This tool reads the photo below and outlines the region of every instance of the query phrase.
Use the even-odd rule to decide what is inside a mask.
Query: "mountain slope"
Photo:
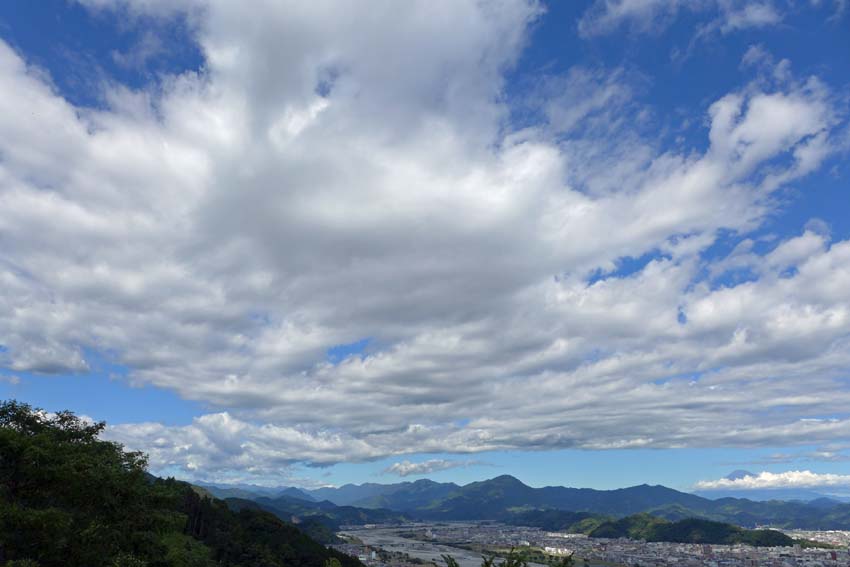
[[[295,487],[289,487],[283,486],[275,487],[271,487],[243,484],[237,484],[231,485],[202,482],[196,482],[195,484],[203,488],[215,497],[223,499],[230,498],[255,499],[261,497],[267,497],[272,498],[282,496],[287,496],[308,501],[316,501],[315,498],[303,490]]]
[[[426,506],[430,503],[445,496],[460,487],[453,483],[439,483],[426,479],[408,482],[388,484],[367,483],[359,485],[347,484],[337,488],[327,487],[311,490],[305,492],[318,501],[326,500],[340,506],[350,505],[367,508],[387,508],[400,511],[407,511]]]
[[[554,486],[533,489],[512,476],[505,475],[461,486],[421,481],[388,485],[363,485],[365,492],[373,495],[370,499],[358,501],[405,513],[408,517],[431,520],[498,520],[513,521],[517,514],[535,510],[557,510],[601,516],[623,517],[646,512],[673,522],[693,518],[730,523],[745,527],[769,524],[777,527],[819,529],[850,529],[850,505],[832,501],[795,502],[777,501],[759,502],[736,498],[710,499],[660,486],[642,485],[613,490],[580,489]],[[349,485],[340,489],[349,498],[357,496],[359,486]],[[331,495],[334,489],[321,489]]]
[[[755,546],[790,546],[795,543],[793,539],[783,533],[773,530],[747,530],[731,524],[693,518],[672,522],[647,514],[638,514],[615,520],[607,521],[596,527],[587,534],[591,537],[600,538],[625,538],[655,542],[694,543],[719,544],[728,545],[743,543]]]
[[[714,500],[724,498],[731,498],[746,499],[754,501],[768,501],[772,500],[810,502],[816,500],[831,500],[839,503],[843,502],[846,503],[850,501],[850,497],[839,495],[830,495],[810,490],[798,489],[770,489],[748,490],[737,489],[739,490],[722,490],[700,491],[695,492],[694,494],[701,497]]]
[[[90,424],[65,411],[53,415],[12,401],[0,403],[0,562],[27,561],[41,567],[110,567],[121,565],[156,567],[213,567],[218,566],[313,567],[335,558],[345,567],[360,567],[359,561],[322,546],[293,525],[284,522],[269,512],[246,507],[235,513],[222,501],[206,496],[191,485],[171,479],[160,480],[146,473],[143,454],[124,451],[120,445],[98,439],[106,424]]]
[[[453,483],[439,483],[426,479],[411,482],[388,485],[393,487],[379,495],[357,500],[351,504],[358,507],[375,508],[385,508],[405,512],[429,506],[432,502],[444,498],[461,487]]]
[[[624,516],[655,508],[673,505],[700,508],[708,500],[661,486],[644,485],[610,491],[559,487],[531,488],[512,476],[505,475],[485,481],[475,482],[458,488],[445,497],[426,506],[411,511],[429,519],[495,519],[518,509],[556,509],[607,515]]]
[[[374,483],[304,491],[314,498],[326,496],[326,500],[311,503],[286,495],[275,498],[255,495],[250,497],[283,518],[325,515],[324,524],[333,527],[341,524],[374,523],[402,518],[429,520],[501,520],[513,522],[519,513],[535,511],[557,510],[596,516],[623,517],[646,512],[673,522],[693,518],[730,523],[744,527],[764,525],[787,528],[822,529],[850,529],[850,505],[829,499],[814,500],[808,503],[797,501],[755,501],[737,498],[710,499],[660,486],[642,485],[613,490],[584,489],[553,486],[533,489],[512,476],[502,476],[461,486],[424,480],[384,485]],[[335,508],[350,508],[331,512]]]
[[[338,506],[328,501],[312,502],[286,496],[275,498],[260,497],[253,500],[255,504],[287,521],[300,522],[310,519],[318,521],[330,529],[337,530],[343,525],[359,525],[377,523],[399,523],[406,519],[401,513],[384,509],[371,509],[348,506]]]

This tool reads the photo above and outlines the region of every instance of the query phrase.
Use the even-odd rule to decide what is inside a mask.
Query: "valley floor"
[[[763,547],[662,543],[591,538],[581,535],[546,532],[537,528],[510,526],[493,523],[448,523],[355,527],[346,528],[342,534],[354,543],[339,547],[343,551],[361,556],[367,564],[377,567],[404,567],[416,565],[445,565],[440,556],[451,554],[462,567],[480,567],[482,550],[495,551],[513,548],[525,550],[539,562],[548,557],[554,560],[567,553],[575,552],[577,566],[649,566],[736,567],[744,565],[755,567],[833,567],[850,565],[850,552],[847,547],[850,537],[850,532],[806,532],[806,538],[841,545],[838,549],[806,549],[799,547]]]

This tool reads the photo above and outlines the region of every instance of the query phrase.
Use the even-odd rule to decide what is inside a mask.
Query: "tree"
[[[172,479],[159,479],[146,473],[147,458],[141,453],[125,451],[121,445],[100,439],[105,424],[88,422],[68,412],[51,414],[14,401],[0,402],[0,567],[214,567],[222,564],[231,567],[363,567],[355,558],[327,549],[294,526],[263,510],[231,511],[225,502],[197,494],[191,485]]]
[[[107,565],[122,551],[130,553],[140,546],[147,546],[154,555],[163,551],[152,544],[159,518],[149,507],[150,484],[145,474],[146,458],[141,453],[125,452],[119,444],[98,439],[106,424],[87,422],[66,411],[51,414],[16,401],[0,402],[0,529],[3,559],[33,559],[45,566],[78,564],[96,567]]]
[[[505,556],[498,565],[494,562],[498,559],[494,556],[488,557],[482,557],[482,567],[528,567],[527,560],[519,553],[512,548],[506,557]],[[446,563],[446,567],[459,567],[459,565],[455,559],[449,555],[441,555],[442,559]]]

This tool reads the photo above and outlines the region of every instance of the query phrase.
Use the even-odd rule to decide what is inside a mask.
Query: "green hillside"
[[[120,445],[98,439],[106,425],[86,423],[67,411],[51,415],[13,401],[0,403],[0,565],[36,567],[317,567],[334,557],[345,567],[361,566],[357,560],[328,549],[271,513],[247,507],[235,513],[223,501],[205,496],[186,482],[157,479],[146,473],[146,460],[143,454],[124,451]]]
[[[754,546],[790,546],[795,543],[793,539],[783,533],[773,530],[748,530],[730,524],[694,518],[672,522],[647,514],[638,514],[615,520],[611,520],[600,524],[588,533],[589,537],[606,538],[625,538],[657,542],[724,544],[748,544]]]
[[[695,518],[689,518],[672,521],[646,513],[637,514],[617,519],[583,512],[570,512],[559,510],[534,510],[511,515],[506,520],[509,524],[536,527],[546,530],[585,534],[597,538],[624,538],[657,542],[727,544],[742,543],[757,546],[789,546],[795,543],[791,538],[775,530],[749,530],[731,524]]]
[[[375,523],[396,523],[406,521],[405,517],[400,513],[382,509],[370,509],[351,506],[337,506],[329,502],[312,502],[284,496],[273,499],[261,497],[253,500],[264,509],[274,513],[285,520],[294,517],[300,520],[308,518],[316,518],[335,530],[342,525],[359,525]]]

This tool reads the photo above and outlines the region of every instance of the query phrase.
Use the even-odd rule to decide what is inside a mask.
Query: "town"
[[[660,567],[664,566],[711,567],[817,567],[850,566],[850,531],[786,531],[787,535],[820,543],[832,547],[754,547],[746,545],[719,545],[648,542],[623,539],[590,538],[584,535],[552,532],[530,527],[509,526],[497,523],[458,523],[349,526],[341,533],[349,542],[335,546],[338,550],[357,557],[371,567],[408,567],[428,565],[444,566],[443,555],[452,555],[462,567],[479,567],[482,556],[504,553],[512,548],[524,552],[531,566],[552,563],[563,557],[572,555],[577,566],[611,567],[618,566]]]

